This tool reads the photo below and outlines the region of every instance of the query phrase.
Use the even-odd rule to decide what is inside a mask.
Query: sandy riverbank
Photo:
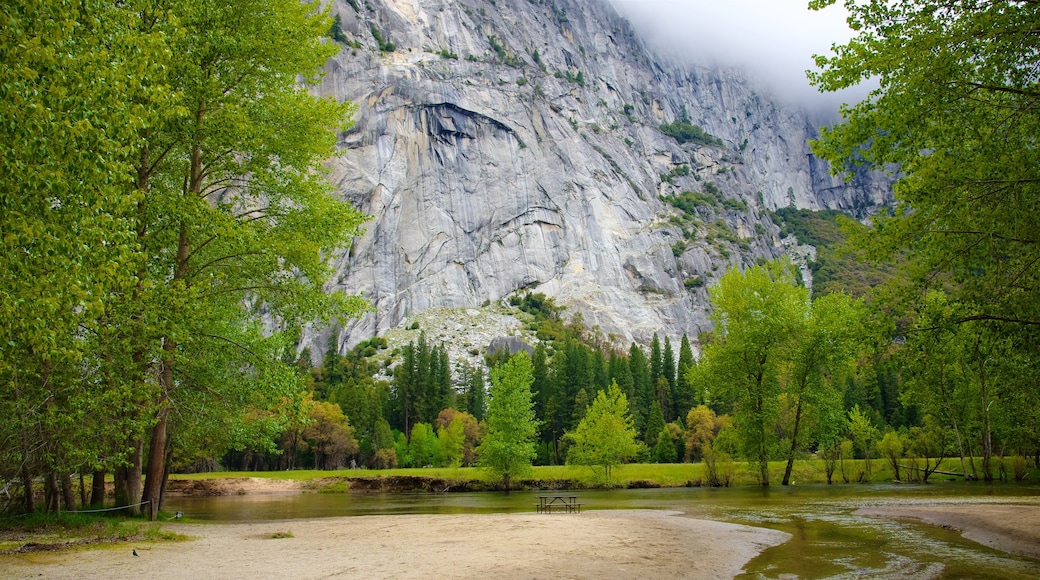
[[[211,578],[427,578],[439,576],[457,578],[641,578],[733,578],[761,550],[788,540],[788,534],[772,530],[690,518],[662,511],[621,510],[584,512],[579,514],[416,515],[333,518],[233,524],[167,524],[165,528],[195,537],[194,541],[3,557],[0,578],[54,578],[121,577],[201,580]],[[130,550],[135,547],[140,557],[134,557]]]
[[[1040,505],[1030,504],[963,503],[952,505],[903,505],[863,508],[857,511],[857,515],[915,520],[960,531],[965,538],[1002,551],[1040,559]]]

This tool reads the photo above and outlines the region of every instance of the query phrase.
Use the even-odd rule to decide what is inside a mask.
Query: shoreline
[[[958,531],[964,538],[994,549],[1008,553],[1040,560],[1040,505],[1015,503],[960,503],[956,504],[891,504],[860,508],[853,514],[868,517],[879,517],[903,521],[915,521]]]
[[[414,515],[361,516],[217,524],[164,524],[163,529],[193,536],[193,540],[60,553],[43,553],[5,557],[1,578],[47,577],[52,578],[112,577],[191,579],[242,577],[326,578],[330,577],[386,578],[428,578],[439,574],[457,578],[633,578],[648,580],[682,577],[731,578],[741,573],[748,562],[764,549],[787,542],[790,534],[770,529],[686,517],[680,513],[648,510],[608,510],[566,514]]]

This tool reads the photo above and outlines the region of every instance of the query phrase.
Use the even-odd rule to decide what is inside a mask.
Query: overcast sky
[[[839,3],[821,11],[812,11],[807,8],[808,0],[610,0],[650,41],[651,45],[685,54],[707,64],[713,62],[746,68],[751,76],[783,98],[810,105],[829,104],[836,108],[838,101],[859,99],[866,91],[840,97],[821,95],[806,81],[805,70],[814,67],[812,54],[829,54],[832,43],[844,43],[852,34],[845,21],[846,13]]]

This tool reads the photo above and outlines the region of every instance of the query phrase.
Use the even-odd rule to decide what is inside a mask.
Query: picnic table
[[[553,511],[571,513],[580,513],[581,504],[577,502],[577,497],[572,495],[543,495],[538,496],[539,502],[535,505],[537,513],[552,513]]]

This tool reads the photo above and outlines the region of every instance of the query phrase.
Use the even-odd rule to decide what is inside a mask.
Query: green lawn
[[[379,470],[347,470],[327,471],[311,470],[256,472],[219,472],[171,475],[171,478],[193,480],[255,477],[262,478],[305,481],[326,478],[367,477],[427,477],[452,481],[469,481],[487,483],[492,481],[487,471],[474,467],[446,467]],[[619,487],[677,487],[701,484],[705,478],[705,466],[701,463],[682,464],[628,464],[614,467],[609,485]],[[602,471],[582,466],[535,466],[529,479],[545,483],[558,482],[573,482],[581,487],[604,486]],[[894,475],[888,462],[876,459],[871,461],[871,472],[868,479],[864,460],[850,460],[845,462],[845,479],[839,467],[834,471],[833,482],[838,485],[848,479],[850,483],[867,482],[881,483],[894,481]],[[796,484],[826,483],[824,464],[821,460],[808,459],[795,462],[791,481]],[[735,462],[730,466],[733,486],[758,485],[757,465],[744,462]],[[770,484],[777,485],[781,484],[785,462],[770,462]],[[959,471],[959,460],[945,459],[941,470],[955,472]],[[932,479],[946,479],[952,476],[933,474]],[[911,463],[909,459],[901,461],[903,465]]]

